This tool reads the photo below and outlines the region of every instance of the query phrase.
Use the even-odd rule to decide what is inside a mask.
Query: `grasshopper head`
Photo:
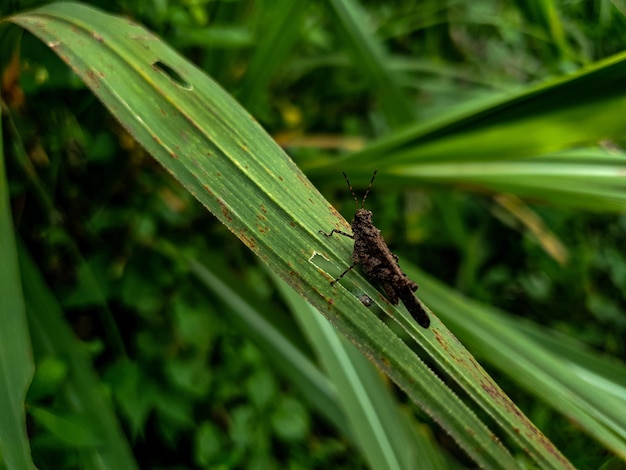
[[[361,208],[356,210],[352,223],[352,227],[360,227],[372,224],[372,212],[363,208]]]

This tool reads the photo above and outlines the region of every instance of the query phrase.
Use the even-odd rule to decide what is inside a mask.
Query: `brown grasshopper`
[[[414,292],[418,289],[418,285],[408,277],[401,269],[398,263],[398,257],[390,251],[379,229],[372,224],[372,212],[364,208],[364,204],[373,184],[377,171],[374,172],[359,209],[358,201],[347,175],[343,174],[355,201],[356,211],[351,224],[353,235],[333,228],[329,234],[322,230],[318,231],[328,237],[335,233],[354,239],[353,263],[336,279],[331,282],[332,286],[359,263],[367,279],[381,287],[389,301],[395,306],[401,300],[409,312],[421,327],[428,328],[430,324],[430,320],[425,310],[415,297]]]

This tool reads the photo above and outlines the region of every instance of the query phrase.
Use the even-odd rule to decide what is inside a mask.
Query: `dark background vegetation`
[[[242,334],[224,306],[199,286],[187,269],[153,250],[154,239],[166,240],[220,268],[232,285],[251,301],[273,306],[270,313],[293,339],[300,336],[266,272],[251,253],[130,138],[94,97],[43,44],[26,35],[22,42],[24,105],[14,116],[6,141],[25,149],[45,187],[38,187],[12,158],[7,158],[15,225],[65,309],[77,336],[84,341],[112,397],[141,468],[364,468],[360,455],[340,433],[314,412],[293,386],[277,373],[269,359]],[[492,199],[455,188],[423,188],[400,194],[381,187],[373,192],[368,203],[392,248],[464,294],[584,341],[598,351],[625,360],[626,216],[575,212],[543,206],[533,206],[553,235],[569,250],[569,261],[561,265],[543,249],[536,236],[502,212]],[[420,80],[405,85],[423,119],[471,99],[507,90],[577,69],[587,63],[626,49],[626,19],[617,1],[556,1],[569,55],[546,38],[545,26],[526,1],[363,1],[374,30],[394,55],[414,57]],[[265,89],[243,101],[249,110],[288,150],[296,162],[315,157],[318,148],[329,145],[338,155],[349,150],[352,143],[384,133],[386,128],[359,75],[349,65],[338,34],[327,25],[324,2],[305,3],[308,19],[300,40]],[[233,95],[239,96],[255,35],[263,33],[263,8],[243,0],[195,2],[86,2],[144,24],[201,67]],[[40,368],[28,402],[41,412],[29,416],[29,431],[35,460],[40,469],[80,468],[80,452],[70,451],[57,422],[44,413],[55,406],[55,388],[63,381],[63,364],[49,358]],[[597,468],[609,455],[572,424],[491,370],[510,397],[578,468]],[[352,200],[337,174],[313,181],[347,218],[351,218]],[[36,6],[41,2],[4,1],[2,15]],[[454,447],[435,425],[432,432],[455,454]],[[289,145],[296,138],[307,145]]]

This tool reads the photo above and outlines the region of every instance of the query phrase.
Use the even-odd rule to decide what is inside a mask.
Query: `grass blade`
[[[9,194],[4,162],[2,130],[0,125],[0,325],[0,378],[0,456],[9,468],[34,468],[27,435],[24,403],[27,390],[34,373],[34,366],[31,348],[31,342],[27,324],[24,300],[20,279],[18,262],[9,201]]]
[[[368,20],[357,1],[349,0],[331,0],[328,4],[332,7],[337,19],[337,24],[346,37],[348,45],[353,52],[356,63],[370,83],[370,88],[377,98],[390,127],[394,128],[412,122],[415,116],[414,109],[405,95],[393,70],[389,67],[390,61],[384,47],[366,27]]]
[[[432,447],[432,442],[424,437],[411,433],[405,416],[401,414],[396,403],[380,380],[380,376],[367,360],[348,342],[338,334],[326,320],[314,312],[311,306],[281,281],[277,285],[299,323],[332,381],[337,387],[338,400],[351,424],[351,428],[364,455],[373,469],[415,468],[418,464],[421,468],[442,468],[443,462],[441,456],[436,451],[418,454],[417,450]]]
[[[584,428],[589,433],[622,458],[626,458],[626,418],[614,410],[626,408],[626,384],[623,379],[626,375],[626,368],[621,364],[609,363],[582,351],[580,345],[573,346],[550,337],[522,321],[507,316],[493,308],[468,299],[405,262],[403,266],[420,280],[420,296],[438,311],[460,338],[481,356],[497,367],[526,389]]]
[[[364,177],[378,167],[381,172],[380,182],[414,186],[422,183],[452,184],[484,191],[506,191],[530,198],[587,209],[604,210],[623,210],[626,205],[624,198],[623,157],[620,152],[596,149],[578,150],[603,142],[621,139],[626,122],[622,111],[626,102],[626,94],[622,85],[626,75],[626,53],[621,53],[574,74],[524,89],[517,93],[466,105],[461,108],[426,122],[413,123],[343,158],[311,163],[307,169],[313,175],[323,175],[329,172],[349,171],[351,175]]]
[[[85,455],[93,468],[112,468],[130,470],[137,468],[128,443],[122,432],[110,402],[103,396],[103,392],[93,370],[86,352],[76,339],[64,320],[62,309],[45,283],[38,269],[24,248],[20,247],[19,258],[30,326],[36,343],[43,354],[62,359],[69,365],[70,378],[64,389],[65,398],[74,411],[80,415],[82,424],[91,428],[84,432],[98,437],[98,444],[85,451]]]

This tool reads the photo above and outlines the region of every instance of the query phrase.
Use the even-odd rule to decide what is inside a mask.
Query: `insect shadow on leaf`
[[[357,265],[361,265],[363,273],[369,281],[381,287],[387,298],[395,306],[401,300],[409,312],[421,327],[428,328],[430,324],[430,320],[426,312],[413,293],[418,289],[418,285],[403,272],[398,263],[398,258],[388,247],[378,228],[372,224],[372,212],[363,207],[373,184],[377,171],[374,172],[359,207],[359,201],[346,174],[343,175],[354,198],[356,210],[354,217],[351,223],[352,235],[333,228],[329,234],[321,230],[318,232],[330,238],[334,233],[354,239],[353,262],[337,279],[331,281],[332,286]]]

